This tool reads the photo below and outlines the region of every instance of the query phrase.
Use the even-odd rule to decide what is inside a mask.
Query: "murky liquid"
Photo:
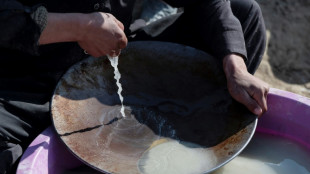
[[[156,141],[162,141],[152,147],[144,153],[138,162],[138,167],[141,174],[197,174],[202,173],[216,164],[216,158],[214,158],[214,154],[212,150],[208,150],[195,144],[186,142],[181,142],[173,140],[169,140],[165,141],[162,139]]]
[[[121,103],[121,109],[120,111],[123,117],[125,117],[125,111],[124,111],[125,109],[123,103],[123,97],[121,93],[122,91],[122,87],[120,82],[119,81],[121,77],[121,75],[119,71],[117,65],[118,67],[118,63],[119,57],[117,56],[118,57],[113,57],[107,56],[110,61],[112,66],[114,69],[114,77],[116,81],[116,83],[118,87],[118,93]]]
[[[294,142],[287,139],[276,136],[269,135],[260,133],[256,133],[254,137],[244,151],[237,157],[223,167],[216,171],[211,174],[310,174],[310,151],[304,147]]]
[[[250,143],[242,153],[223,167],[212,173],[213,174],[310,174],[310,151],[297,143],[284,138],[258,133],[257,132]],[[155,141],[151,146],[141,157],[137,164],[139,169],[142,174],[156,174],[167,173],[171,174],[175,173],[182,174],[203,174],[203,167],[211,164],[205,163],[212,161],[208,156],[212,156],[212,152],[208,151],[204,151],[198,147],[193,148],[194,144],[186,144],[175,141],[168,141],[165,139],[160,139]],[[84,166],[84,168],[79,167],[79,170],[74,169],[64,172],[67,174],[73,171],[76,171],[73,173],[84,173],[82,171],[89,173],[98,173],[93,169],[89,168],[88,166]],[[180,164],[181,167],[176,167]]]

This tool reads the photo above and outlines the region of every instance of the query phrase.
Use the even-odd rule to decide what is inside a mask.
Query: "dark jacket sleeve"
[[[194,9],[198,11],[198,15],[192,18],[196,20],[202,25],[198,26],[194,26],[199,28],[205,41],[208,45],[207,45],[213,55],[219,58],[223,58],[227,55],[233,53],[240,54],[246,61],[247,55],[243,32],[241,25],[238,19],[233,15],[229,0],[164,0],[169,4],[176,7],[184,7],[184,11],[186,12],[186,8]]]
[[[44,7],[39,5],[31,7],[25,6],[17,1],[13,0],[0,0],[0,47],[12,50],[16,50],[29,53],[34,55],[38,54],[38,42],[40,35],[42,31],[46,25],[47,21],[47,12]]]

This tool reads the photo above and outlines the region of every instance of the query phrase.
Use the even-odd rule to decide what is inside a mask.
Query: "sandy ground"
[[[271,85],[270,87],[284,90],[296,93],[310,98],[310,0],[257,0],[261,7],[265,21],[267,30],[267,36],[268,40],[266,52],[262,62],[255,75]]]

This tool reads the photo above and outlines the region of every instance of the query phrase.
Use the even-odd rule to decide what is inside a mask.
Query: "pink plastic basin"
[[[293,93],[277,89],[271,88],[271,89],[268,95],[268,112],[266,112],[258,122],[257,130],[255,131],[284,137],[292,140],[297,142],[306,147],[310,150],[310,99]]]
[[[310,99],[293,93],[272,88],[271,89],[268,96],[268,111],[259,119],[257,129],[256,131],[260,132],[284,137],[297,142],[306,147],[310,150]],[[21,159],[17,170],[17,174],[59,174],[68,169],[70,169],[84,164],[76,158],[66,147],[60,140],[58,136],[51,126],[44,131],[29,145]]]

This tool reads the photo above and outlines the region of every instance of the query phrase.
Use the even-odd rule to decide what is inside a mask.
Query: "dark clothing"
[[[49,12],[59,12],[63,13],[74,12],[89,13],[95,11],[102,11],[111,13],[124,24],[127,34],[131,33],[128,29],[132,21],[132,13],[134,5],[134,0],[112,0],[114,1],[106,0],[76,1],[76,0],[57,1],[43,0],[19,0],[18,2],[14,0],[1,0],[0,3],[2,13],[9,13],[4,16],[6,22],[0,21],[2,25],[7,27],[1,27],[1,35],[6,35],[6,38],[0,40],[0,46],[8,48],[18,49],[32,53],[38,48],[29,48],[29,46],[37,47],[36,42],[38,38],[26,40],[22,34],[17,38],[14,36],[18,33],[28,34],[30,37],[41,34],[36,30],[25,32],[20,32],[25,30],[26,26],[30,28],[38,28],[30,18],[28,13],[33,11],[33,7],[39,3],[43,3]],[[199,16],[192,17],[192,20],[199,20],[199,28],[205,33],[213,33],[206,39],[215,43],[212,45],[222,45],[212,48],[215,57],[222,57],[231,52],[237,52],[245,57],[246,57],[246,50],[244,44],[243,32],[239,21],[233,14],[230,6],[230,2],[225,0],[164,0],[169,4],[176,7],[184,7],[184,11],[191,10],[197,10]],[[98,9],[94,11],[94,6],[98,3],[99,5]],[[11,45],[6,44],[8,41],[12,41]],[[30,7],[24,7],[24,13],[23,10],[23,5],[26,5]],[[12,13],[12,9],[19,9],[15,11]],[[17,20],[20,25],[16,26]],[[213,22],[209,22],[211,18]]]
[[[231,0],[232,12],[226,10],[231,5],[226,1],[216,4],[209,9],[204,9],[210,11],[211,18],[204,20],[201,16],[206,16],[202,6],[197,6],[185,9],[185,13],[177,14],[171,17],[161,19],[143,28],[137,32],[135,37],[130,40],[153,40],[175,42],[194,47],[205,51],[220,60],[230,53],[235,53],[244,57],[249,73],[254,74],[260,63],[265,49],[266,36],[265,35],[265,26],[259,5],[255,1],[249,0]],[[218,12],[212,12],[212,8],[218,9]],[[241,30],[245,35],[239,36]],[[221,15],[219,20],[216,15]],[[165,27],[162,26],[164,22]],[[197,18],[193,18],[194,15]]]
[[[223,0],[166,0],[171,6],[184,7],[184,12],[161,20],[132,33],[129,28],[133,21],[132,16],[134,5],[134,0],[92,0],[88,1],[72,0],[59,1],[43,0],[0,0],[0,90],[0,174],[4,173],[10,169],[22,154],[23,151],[36,136],[51,123],[50,117],[49,103],[54,89],[60,77],[70,66],[83,58],[87,57],[77,43],[60,43],[41,46],[37,44],[40,34],[46,23],[46,11],[41,9],[42,3],[47,11],[64,13],[73,12],[88,13],[96,11],[110,12],[124,24],[126,33],[130,41],[139,40],[155,40],[175,42],[199,48],[211,54],[220,61],[226,55],[232,53],[240,54],[245,60],[250,73],[254,73],[260,62],[265,49],[265,31],[263,19],[258,5],[252,0],[233,0],[229,1]]]

